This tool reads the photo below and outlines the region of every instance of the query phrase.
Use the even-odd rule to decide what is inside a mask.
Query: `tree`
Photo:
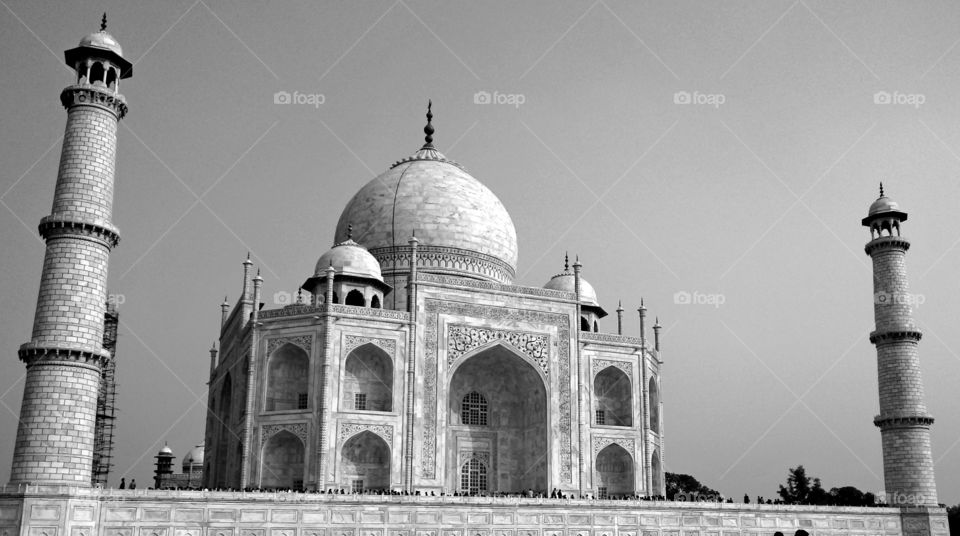
[[[721,501],[721,496],[719,492],[701,484],[697,479],[689,475],[666,472],[665,476],[666,486],[666,496],[668,500],[682,500]]]
[[[857,488],[852,486],[846,486],[838,488],[836,487],[830,489],[829,494],[829,503],[838,506],[873,506],[875,503],[875,497],[871,492],[864,493]]]
[[[794,468],[788,470],[787,487],[780,485],[778,492],[783,501],[789,504],[804,503],[808,501],[811,490],[810,482],[811,478],[807,476],[804,468],[801,464]]]

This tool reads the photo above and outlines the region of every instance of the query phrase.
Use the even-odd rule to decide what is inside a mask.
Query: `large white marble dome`
[[[420,265],[422,271],[453,274],[508,283],[512,282],[516,272],[518,252],[516,232],[513,222],[505,207],[493,192],[464,170],[462,166],[446,158],[429,142],[413,155],[397,162],[391,168],[368,183],[352,198],[340,216],[335,235],[336,244],[347,239],[349,225],[353,227],[352,238],[368,249],[387,269],[399,251],[407,251],[409,238],[415,234],[420,244]]]

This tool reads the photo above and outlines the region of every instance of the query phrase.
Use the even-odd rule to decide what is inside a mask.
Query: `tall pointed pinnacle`
[[[881,198],[884,197],[884,190],[882,180],[879,187],[880,195]]]
[[[564,272],[569,272],[569,259],[568,252],[565,252],[564,263]]]
[[[347,240],[352,240],[353,231],[353,227],[352,224],[348,224],[347,235]]]
[[[432,100],[428,100],[428,110],[426,115],[427,123],[423,130],[425,134],[425,143],[422,148],[425,149],[430,148],[434,148],[433,143],[433,135],[435,131],[434,127],[432,125],[432,120],[433,116],[432,111]]]
[[[100,32],[105,32],[107,27],[107,20],[106,13],[104,12],[102,17],[100,29]]]

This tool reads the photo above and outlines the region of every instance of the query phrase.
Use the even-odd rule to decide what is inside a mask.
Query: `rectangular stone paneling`
[[[76,506],[72,508],[71,516],[71,520],[74,521],[84,522],[85,521],[93,521],[93,507],[89,506]]]
[[[59,520],[61,508],[59,505],[34,505],[31,507],[30,520]]]
[[[316,510],[312,511],[306,511],[302,512],[302,523],[306,525],[325,524],[327,520],[327,515],[326,511],[320,510]]]
[[[646,526],[659,526],[659,522],[658,518],[650,516],[641,516],[641,525]]]
[[[469,513],[467,517],[468,517],[468,524],[474,525],[479,524],[490,524],[489,514],[485,513]],[[420,517],[418,514],[418,522],[422,522]]]
[[[515,531],[512,529],[495,529],[493,533],[493,536],[515,536]]]
[[[404,530],[394,530],[390,531],[389,536],[410,536],[410,531]]]
[[[165,521],[169,521],[171,517],[171,510],[168,508],[164,509],[148,508],[144,508],[142,512],[142,520],[148,522]]]
[[[815,519],[814,522],[814,527],[817,528],[828,528],[829,526],[829,520],[827,519]]]
[[[723,527],[727,527],[738,528],[738,518],[724,517],[721,523]],[[707,524],[713,526],[717,525],[716,518],[713,518],[713,523],[709,522],[709,520]]]
[[[759,526],[763,528],[772,528],[776,527],[776,519],[770,518],[759,518]]]
[[[211,509],[209,512],[209,521],[214,522],[232,522],[236,521],[237,515],[237,511],[233,509]]]
[[[354,512],[336,511],[331,512],[331,522],[339,524],[352,524],[356,522],[356,516]]]
[[[502,513],[494,512],[492,524],[497,525],[515,525],[514,517],[512,513]]]
[[[58,527],[52,526],[47,527],[45,526],[40,526],[38,527],[30,527],[28,531],[28,536],[58,536]]]
[[[355,532],[354,529],[345,529],[339,528],[337,529],[332,529],[331,536],[355,536]]]
[[[544,536],[564,536],[564,531],[562,530],[548,530],[544,531]]]
[[[262,523],[266,522],[267,516],[267,510],[256,509],[252,510],[243,509],[240,513],[240,523]]]
[[[659,536],[659,531],[653,530],[643,530],[642,532],[642,536]]]
[[[139,536],[170,536],[168,529],[165,527],[140,527],[139,532]]]
[[[174,536],[203,536],[203,528],[199,527],[186,527],[184,528],[177,528],[174,533]]]
[[[543,514],[543,524],[548,524],[559,525],[564,524],[564,516],[561,514]]]
[[[360,523],[381,524],[384,522],[384,514],[381,512],[374,511],[376,512],[361,512],[360,517]],[[368,536],[365,532],[362,536]]]
[[[518,529],[517,536],[540,536],[540,532],[539,529]]]
[[[616,516],[612,514],[595,514],[593,517],[593,523],[596,525],[611,525],[615,523]]]
[[[568,523],[572,525],[575,524],[590,524],[590,516],[585,514],[576,514],[572,513],[568,515]]]
[[[439,520],[439,516],[438,512],[425,512],[421,511],[416,513],[416,524],[436,524]],[[418,535],[422,531],[418,531]],[[474,521],[469,521],[472,523]]]
[[[177,508],[174,512],[174,520],[178,522],[203,522],[203,510],[199,509]]]
[[[678,526],[680,522],[679,516],[661,516],[661,524],[664,526]]]
[[[441,520],[444,525],[456,525],[463,524],[464,520],[465,514],[461,512],[444,512],[441,516]]]
[[[270,536],[296,536],[297,530],[295,527],[286,527],[282,528],[270,528]]]
[[[326,536],[326,531],[322,528],[307,528],[305,529],[301,529],[301,536]]]
[[[264,536],[265,532],[265,529],[259,528],[252,529],[244,528],[240,532],[240,536]]]
[[[271,510],[271,521],[274,523],[296,523],[297,521],[298,514],[297,510],[285,509],[279,510]]]
[[[103,536],[133,536],[133,528],[127,527],[108,527],[103,530]]]
[[[10,521],[18,519],[19,510],[19,506],[13,505],[2,505],[0,508],[0,520],[5,521]]]
[[[698,526],[700,523],[700,518],[691,516],[684,516],[682,519],[682,524],[685,526]]]
[[[530,514],[519,512],[517,514],[517,521],[518,525],[534,525],[539,524],[540,516],[534,513]]]
[[[864,529],[866,527],[864,520],[855,519],[850,521],[850,529]]]
[[[132,521],[136,520],[137,509],[134,507],[110,507],[112,508],[107,508],[103,518],[107,521]]]
[[[638,536],[639,532],[630,530],[623,531],[625,530],[621,530],[618,532],[619,536]]]
[[[746,528],[750,528],[757,527],[757,519],[753,517],[742,517],[741,520],[742,526]],[[724,523],[728,518],[724,518]]]
[[[408,512],[389,511],[388,514],[388,523],[393,524],[405,524],[410,523],[411,516],[412,515]],[[397,531],[397,534],[394,536],[409,536],[406,531]]]
[[[207,532],[207,536],[234,536],[234,529],[227,527],[209,527]]]

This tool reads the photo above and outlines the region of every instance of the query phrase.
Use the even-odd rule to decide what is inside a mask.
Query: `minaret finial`
[[[432,111],[432,100],[428,100],[428,110],[426,115],[427,123],[423,130],[426,135],[425,140],[424,148],[434,148],[432,143],[433,139],[433,135],[435,131],[432,125],[432,120],[433,116]]]
[[[107,27],[107,19],[106,14],[104,11],[101,21],[101,24],[100,31],[104,33]]]
[[[567,272],[569,271],[569,259],[568,252],[565,252],[564,263],[564,271]]]
[[[884,193],[883,184],[881,180],[880,184],[880,188],[879,186],[880,192],[880,197],[884,197]]]
[[[347,235],[347,240],[352,240],[353,228],[352,224],[348,224]]]

